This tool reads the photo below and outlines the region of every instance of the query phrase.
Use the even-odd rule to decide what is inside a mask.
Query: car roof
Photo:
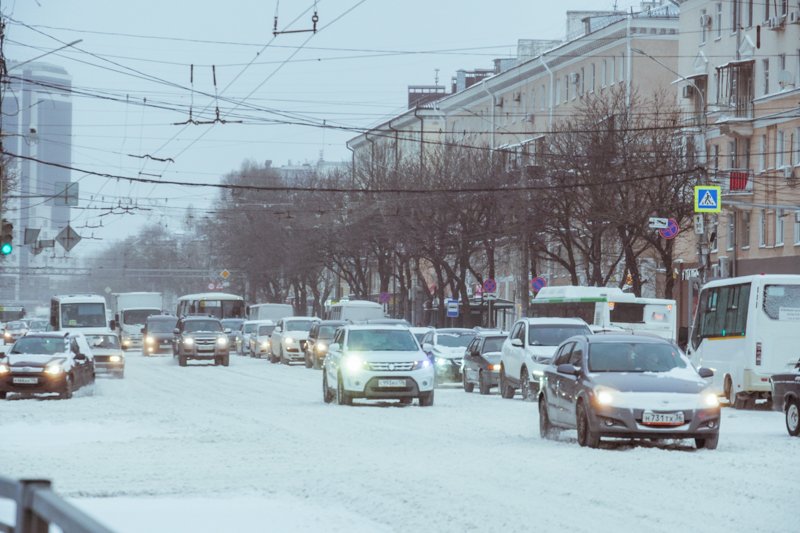
[[[391,330],[411,331],[409,327],[402,324],[362,324],[349,324],[342,326],[344,328],[348,330]]]
[[[461,328],[443,328],[439,329],[435,329],[435,333],[467,333],[476,334],[478,333],[475,329]]]
[[[480,331],[477,333],[477,337],[482,337],[480,338],[489,337],[508,337],[508,332],[500,331]]]
[[[553,325],[563,324],[566,325],[588,325],[583,319],[577,318],[544,317],[538,317],[534,318],[530,317],[520,319],[530,325],[544,324]]]
[[[317,317],[311,316],[293,316],[289,317],[285,317],[281,320],[287,321],[292,320],[313,320],[317,321],[321,320]]]
[[[336,325],[346,325],[348,321],[338,320],[321,320],[320,322],[319,320],[319,325],[323,326],[325,325],[329,326]]]
[[[24,337],[56,338],[66,338],[72,336],[81,336],[84,334],[76,332],[54,331],[41,331],[39,332],[29,332],[24,335]]]
[[[245,320],[242,325],[272,325],[276,323],[273,320],[269,319],[262,319],[258,320]]]
[[[634,334],[611,334],[595,335],[588,335],[582,336],[590,343],[624,343],[628,344],[632,342],[640,343],[663,344],[671,344],[671,342],[666,339],[657,336]]]
[[[199,316],[194,315],[190,316],[184,317],[184,322],[189,321],[211,320],[217,321],[221,321],[220,319],[212,316]]]
[[[151,315],[146,318],[147,321],[156,320],[177,320],[178,318],[177,316],[171,315],[167,315],[160,314],[156,315]]]

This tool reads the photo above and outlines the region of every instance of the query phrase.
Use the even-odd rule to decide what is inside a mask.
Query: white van
[[[261,304],[255,304],[250,306],[248,316],[249,320],[271,320],[276,323],[283,318],[294,316],[294,310],[293,306],[289,304],[269,303],[263,303]]]
[[[341,301],[330,306],[329,315],[329,320],[340,320],[354,322],[359,322],[374,319],[381,319],[385,317],[383,306],[379,303],[362,300],[351,300],[347,301]]]
[[[725,396],[732,406],[739,408],[751,405],[759,398],[769,398],[771,394],[770,376],[796,364],[800,357],[800,275],[756,275],[712,281],[704,286],[700,292],[687,352],[696,367],[705,366],[714,370],[713,385],[716,392]]]

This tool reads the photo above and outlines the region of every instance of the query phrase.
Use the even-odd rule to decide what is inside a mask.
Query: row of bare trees
[[[311,301],[311,311],[320,315],[325,300],[345,296],[336,292],[338,285],[346,284],[352,298],[375,298],[378,293],[393,293],[395,314],[411,318],[413,301],[443,301],[447,297],[459,298],[465,316],[470,317],[470,286],[519,266],[519,257],[525,257],[525,278],[541,274],[549,263],[568,275],[573,284],[606,285],[630,275],[636,294],[642,290],[641,258],[652,257],[670,270],[674,245],[647,227],[649,216],[674,217],[683,228],[690,219],[692,187],[700,177],[682,141],[678,113],[657,96],[644,100],[619,93],[607,99],[587,99],[581,112],[560,122],[530,165],[512,167],[506,153],[482,145],[480,138],[464,136],[424,145],[424,157],[397,157],[398,151],[392,142],[377,143],[349,169],[324,176],[311,174],[284,180],[271,166],[247,163],[222,179],[228,188],[222,189],[205,221],[192,227],[197,240],[208,242],[206,261],[235,271],[232,290],[246,294],[248,301],[294,301],[302,313]],[[522,283],[516,300],[526,303],[529,290]],[[672,294],[672,276],[666,276],[665,297]]]

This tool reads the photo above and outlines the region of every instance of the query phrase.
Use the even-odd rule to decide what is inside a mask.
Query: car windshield
[[[256,329],[257,325],[253,323],[249,323],[251,324],[245,324],[242,329],[243,334],[248,334],[254,332]]]
[[[496,352],[500,352],[503,343],[506,338],[505,336],[499,336],[497,337],[487,337],[483,345],[481,353]]]
[[[47,320],[32,320],[29,325],[29,329],[35,331],[45,331],[48,329],[49,323]]]
[[[66,345],[64,337],[48,337],[48,338],[32,336],[27,336],[18,340],[13,346],[10,353],[15,354],[39,354],[52,355],[66,352]]]
[[[262,325],[258,327],[258,335],[261,336],[270,336],[275,328],[275,325]]]
[[[334,336],[336,329],[340,326],[330,326],[324,325],[319,327],[317,338],[324,338],[329,339]]]
[[[107,349],[111,349],[120,348],[120,344],[116,335],[87,335],[86,337],[89,344],[92,348]]]
[[[528,331],[528,343],[532,346],[557,346],[570,337],[581,334],[590,334],[591,330],[585,325],[577,324],[575,325],[530,325]]]
[[[677,348],[667,344],[624,342],[603,342],[591,344],[588,352],[590,372],[667,372],[675,368],[686,368],[687,364]]]
[[[347,342],[347,349],[353,351],[418,351],[418,345],[410,331],[398,329],[399,330],[354,330],[350,331]]]
[[[230,329],[234,331],[239,329],[244,321],[241,319],[224,319],[221,321],[223,328]]]
[[[286,321],[285,331],[309,331],[315,322],[311,320],[294,320],[292,321]]]
[[[6,329],[10,330],[14,330],[25,329],[28,327],[26,323],[22,321],[13,321],[15,322],[10,322],[6,324]]]
[[[185,322],[184,328],[184,332],[213,331],[222,331],[222,327],[220,322],[215,320],[194,320]]]
[[[437,336],[437,344],[441,346],[458,348],[459,347],[466,347],[477,334],[473,332],[467,332],[463,333],[439,333]]]
[[[122,323],[128,325],[144,325],[148,317],[154,314],[159,314],[161,310],[155,309],[133,309],[129,310],[123,311],[122,316]]]
[[[152,320],[147,323],[147,331],[150,333],[171,333],[177,324],[177,318],[169,320]]]
[[[61,305],[61,321],[62,327],[102,327],[106,325],[105,306],[103,303],[66,303]]]

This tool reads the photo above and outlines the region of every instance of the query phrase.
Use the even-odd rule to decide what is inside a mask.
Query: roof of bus
[[[595,287],[573,286],[549,286],[541,289],[532,302],[551,300],[594,301],[606,301],[610,300],[615,301],[631,300],[636,297],[633,294],[627,293],[616,287]]]
[[[106,303],[106,300],[104,296],[93,294],[79,294],[77,295],[59,295],[53,296],[53,300],[57,300],[62,303],[79,303],[83,302],[92,303]]]
[[[293,306],[291,304],[281,303],[259,303],[257,304],[253,304],[249,306],[252,310],[252,308],[256,308],[270,306],[291,307]]]
[[[209,293],[200,293],[185,295],[178,298],[178,301],[195,300],[233,300],[244,301],[243,297],[234,294],[222,293],[211,292]]]
[[[361,307],[382,307],[382,305],[378,303],[370,301],[364,300],[349,300],[347,301],[341,301],[331,305],[331,307],[341,306],[346,305],[346,306]]]
[[[708,282],[704,286],[704,288],[756,282],[765,283],[763,284],[771,283],[800,284],[800,275],[784,274],[760,274],[754,275],[720,279]]]

